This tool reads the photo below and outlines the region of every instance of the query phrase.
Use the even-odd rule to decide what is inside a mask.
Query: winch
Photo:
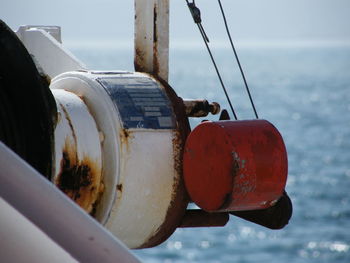
[[[29,26],[21,27],[16,35],[2,22],[0,49],[6,56],[1,69],[10,61],[13,65],[11,71],[1,70],[1,99],[11,103],[13,107],[6,107],[7,112],[14,111],[15,121],[5,118],[0,119],[1,127],[10,127],[12,132],[5,132],[5,128],[0,129],[0,139],[45,176],[83,209],[108,229],[130,248],[142,248],[155,246],[163,242],[179,227],[224,226],[232,214],[271,228],[281,228],[287,224],[292,212],[291,202],[285,191],[288,170],[286,149],[281,135],[273,125],[265,120],[228,120],[218,103],[200,99],[181,99],[167,82],[167,33],[163,32],[168,7],[165,3],[154,6],[137,1],[136,12],[141,12],[141,4],[152,9],[153,16],[145,17],[146,11],[142,9],[142,14],[136,16],[135,68],[140,72],[89,70],[62,46],[59,27]],[[18,127],[31,127],[13,123],[24,121],[27,115],[20,116],[12,87],[24,87],[24,83],[10,85],[15,72],[30,72],[23,66],[30,67],[33,80],[28,87],[32,92],[26,92],[28,108],[37,107],[41,115],[33,118],[31,125],[37,128],[28,138]],[[220,121],[204,121],[191,131],[189,119],[222,112]],[[40,141],[40,137],[45,138],[36,150],[30,140]],[[40,153],[36,157],[46,156],[45,159],[30,158],[32,152]],[[15,142],[18,136],[23,143],[20,148]],[[149,23],[153,24],[148,32],[143,30]],[[191,209],[187,208],[192,201],[197,207]],[[34,58],[35,66],[29,54]]]
[[[58,120],[55,132],[55,170],[52,180],[58,187],[129,246],[134,248],[153,246],[163,241],[178,227],[192,218],[192,224],[183,226],[224,225],[228,219],[227,212],[265,209],[275,205],[283,193],[287,177],[287,156],[282,137],[274,126],[264,120],[202,122],[191,133],[187,115],[202,116],[210,112],[218,113],[219,104],[201,100],[184,101],[176,95],[169,85],[163,85],[158,81],[145,73],[80,71],[61,74],[53,79],[50,87],[57,104]],[[185,210],[190,200],[205,211]]]
[[[59,75],[53,79],[50,87],[57,102],[60,117],[55,132],[55,172],[52,181],[121,239],[130,247],[152,246],[162,241],[179,226],[186,209],[188,201],[182,178],[182,149],[189,131],[189,127],[184,111],[184,105],[169,86],[165,87],[158,81],[146,74],[125,72],[87,72],[70,72]]]

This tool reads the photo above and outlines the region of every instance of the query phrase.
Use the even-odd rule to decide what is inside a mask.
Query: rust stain
[[[209,102],[206,100],[193,100],[186,104],[185,105],[186,115],[190,117],[203,117],[207,116],[210,111],[210,109]]]
[[[159,66],[158,47],[158,41],[157,20],[157,5],[155,2],[154,6],[153,23],[153,72],[152,72],[154,76],[159,76],[160,71]]]
[[[94,217],[95,216],[97,211],[97,207],[101,200],[103,193],[105,189],[105,186],[103,182],[103,178],[101,177],[100,185],[98,194],[96,200],[92,205],[92,209],[90,213],[90,215]]]
[[[129,150],[129,142],[133,137],[134,139],[133,133],[129,130],[124,128],[122,129],[121,130],[119,134],[121,142],[122,145],[126,147],[127,150]]]
[[[63,104],[59,103],[62,110],[64,114],[66,119],[68,122],[70,129],[71,129],[73,138],[75,145],[77,144],[77,139],[73,125],[68,113],[66,109]]]
[[[236,180],[233,187],[233,193],[238,196],[239,195],[246,195],[251,192],[253,192],[256,190],[257,184],[256,179],[256,175],[244,174],[240,174],[240,176],[239,180]]]
[[[116,190],[122,192],[123,188],[123,185],[121,184],[117,184],[116,188],[118,189]]]
[[[55,179],[56,186],[87,212],[93,215],[96,210],[96,206],[101,195],[104,189],[104,186],[101,179],[101,167],[87,156],[84,157],[80,160],[78,159],[76,150],[67,139],[63,150],[62,159],[60,165],[60,172]]]
[[[185,107],[182,99],[178,97],[174,91],[167,82],[163,80],[158,75],[158,78],[173,106],[176,119],[176,129],[173,134],[173,149],[174,167],[177,175],[172,186],[173,189],[172,194],[172,199],[167,211],[167,213],[163,223],[155,232],[153,236],[143,244],[140,248],[144,248],[156,246],[163,242],[180,226],[188,204],[189,202],[189,197],[184,185],[182,165],[184,146],[186,139],[190,132],[190,128],[188,120],[185,113]]]
[[[153,41],[156,42],[157,42],[158,39],[157,34],[157,3],[154,4],[153,13]]]
[[[135,71],[141,72],[145,72],[146,69],[144,65],[145,56],[145,52],[144,52],[137,47],[137,43],[136,45],[135,52],[134,65]]]
[[[174,163],[174,167],[177,173],[182,175],[182,157],[183,153],[184,143],[180,134],[179,131],[175,131],[173,137],[172,141],[173,143],[173,151]]]
[[[157,3],[155,3],[153,9],[153,49],[154,50],[144,51],[140,45],[141,44],[142,46],[142,41],[141,43],[136,43],[135,46],[135,50],[134,65],[135,71],[148,73],[156,77],[158,77],[160,73],[159,59],[158,48],[158,35],[159,33],[157,29],[158,18],[158,14],[157,12],[158,8]],[[147,57],[152,55],[152,64],[152,68],[149,68],[151,65],[145,65]],[[147,54],[148,52],[152,52],[153,51],[153,54]],[[146,39],[146,37],[143,38]]]

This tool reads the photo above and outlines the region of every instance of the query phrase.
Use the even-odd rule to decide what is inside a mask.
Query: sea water
[[[179,229],[163,244],[155,248],[132,251],[144,262],[235,262],[239,263],[266,262],[272,263],[291,262],[305,262],[350,263],[350,48],[345,46],[271,47],[260,48],[257,46],[238,50],[242,65],[260,118],[267,119],[279,129],[285,141],[288,153],[289,165],[289,175],[286,189],[292,200],[294,209],[292,218],[287,226],[282,230],[270,230],[233,216],[224,228],[205,228]],[[204,49],[195,47],[170,50],[170,76],[169,81],[179,96],[192,99],[202,98],[221,103],[222,108],[229,108],[210,60]],[[214,55],[239,119],[253,119],[254,115],[244,88],[237,66],[229,49],[214,49]],[[126,50],[118,49],[73,50],[73,52],[91,68],[116,69],[132,70],[133,56],[131,48]],[[202,119],[193,119],[190,124],[195,127]],[[210,120],[217,120],[218,116],[210,116]]]

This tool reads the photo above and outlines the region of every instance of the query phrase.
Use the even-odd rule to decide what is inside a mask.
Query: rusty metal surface
[[[0,142],[0,182],[1,180],[0,188],[1,198],[24,216],[38,229],[57,245],[61,247],[80,262],[139,262],[119,240],[115,238],[94,219],[80,209],[72,202],[58,189],[54,185],[44,178],[17,155]],[[22,253],[20,246],[23,245],[30,254],[35,253],[31,248],[30,242],[37,242],[41,249],[40,253],[47,253],[45,249],[45,245],[41,244],[35,235],[29,236],[28,243],[23,243],[23,238],[19,240],[19,244],[11,242],[11,238],[6,238],[3,234],[2,243],[7,242],[14,248],[13,253]],[[1,262],[53,262],[55,257],[61,262],[68,262],[63,258],[49,253],[52,260],[38,260],[32,261],[30,256],[24,254],[23,261],[7,260],[1,252]],[[19,237],[22,236],[19,217],[16,217],[12,223],[14,231],[19,232]],[[29,229],[24,229],[28,234],[34,233]],[[1,216],[1,227],[5,227]],[[5,246],[0,245],[2,253]],[[43,259],[39,253],[37,259]],[[2,215],[6,212],[0,208]]]
[[[89,136],[88,143],[81,143],[78,148],[82,150],[86,153],[87,151],[94,156],[94,161],[100,153],[101,157],[99,161],[102,167],[102,178],[104,185],[103,192],[96,202],[96,212],[94,215],[95,219],[103,224],[106,223],[114,198],[116,189],[115,175],[114,171],[119,165],[115,157],[118,153],[113,138],[118,138],[119,134],[115,129],[116,121],[110,110],[114,107],[105,93],[101,89],[100,85],[94,85],[93,79],[102,74],[95,74],[88,72],[81,71],[77,72],[68,72],[54,79],[50,87],[54,94],[60,91],[64,91],[74,93],[87,107],[88,113],[93,117],[97,131],[92,135],[91,133],[94,128],[83,128],[84,132],[82,138]],[[60,159],[62,155],[62,150],[65,143],[65,136],[56,136],[56,142],[58,138],[61,141],[57,147],[59,153],[56,158]],[[56,169],[56,175],[59,173],[60,163],[59,161],[55,163]],[[61,109],[60,114],[61,118],[65,121],[64,113]],[[99,144],[100,147],[95,147],[95,144]],[[90,144],[94,139],[94,145]],[[111,75],[110,72],[105,74]]]
[[[147,70],[144,64],[145,64],[145,59],[146,53],[138,48],[136,46],[135,51],[134,65],[135,71],[142,72],[147,72]],[[153,74],[153,70],[152,72],[148,72],[148,73]]]
[[[181,223],[180,227],[184,228],[189,227],[220,227],[225,226],[229,219],[229,214],[227,213],[210,213],[203,210],[195,209],[191,209],[193,210],[187,210],[185,214]]]
[[[184,99],[183,102],[184,102],[186,115],[189,117],[204,117],[211,113],[214,115],[219,113],[220,111],[220,106],[218,103],[214,102],[210,103],[206,100],[190,100]]]
[[[169,34],[169,0],[151,0],[147,1],[139,0],[135,0],[135,47],[134,66],[136,71],[148,73],[156,77],[160,77],[166,80],[168,79]]]
[[[91,108],[91,102],[100,101],[101,95],[92,98],[79,90],[76,94],[83,95],[83,99],[89,107],[99,127],[104,133],[105,138],[102,148],[112,145],[110,151],[104,153],[103,165],[105,189],[97,208],[97,219],[101,207],[111,200],[110,209],[106,210],[105,226],[128,246],[134,248],[155,246],[169,237],[180,223],[188,202],[186,193],[177,194],[179,185],[182,185],[179,173],[175,171],[173,154],[178,155],[176,168],[181,169],[181,158],[177,152],[182,150],[172,145],[178,140],[183,141],[175,128],[176,124],[173,107],[164,91],[160,91],[166,103],[168,111],[167,115],[169,123],[164,130],[160,123],[158,127],[148,129],[143,126],[129,128],[130,126],[124,127],[119,110],[110,96],[101,103],[109,106],[110,116],[108,111],[103,111],[96,113],[96,105]],[[149,79],[148,75],[137,73],[122,74],[115,75],[113,87],[122,83],[130,84],[135,83],[139,84]],[[71,139],[71,144],[74,145],[73,135],[63,110],[61,110],[61,118],[65,123],[65,132]],[[55,87],[63,88],[62,82],[68,81],[67,85],[75,87],[80,85],[74,81],[69,81],[65,78],[60,82],[55,82]],[[72,112],[72,107],[67,106],[68,112],[72,116],[72,127],[77,129],[76,123],[81,124]],[[79,153],[84,153],[82,145],[79,141],[80,135],[76,132]],[[90,85],[97,90],[97,85],[100,89],[102,84],[93,81]],[[107,191],[113,191],[113,195],[106,200]],[[101,125],[101,119],[111,125]],[[156,88],[160,90],[159,83],[154,83]],[[173,208],[174,212],[167,212]],[[113,165],[108,168],[106,164]],[[61,165],[56,163],[56,168]],[[158,141],[160,145],[155,145]],[[91,89],[87,86],[86,90]]]
[[[55,142],[56,154],[56,171],[52,180],[55,185],[82,208],[91,215],[95,214],[97,205],[104,190],[104,185],[102,181],[102,175],[101,158],[98,147],[100,145],[99,134],[97,130],[92,117],[82,98],[70,92],[64,91],[59,92],[55,90],[54,94],[59,108],[58,121],[55,133],[56,138]]]
[[[141,248],[153,247],[160,244],[170,237],[170,236],[181,224],[182,219],[186,211],[187,206],[189,202],[189,198],[184,185],[182,165],[183,153],[184,146],[186,139],[190,132],[190,127],[187,116],[186,116],[183,102],[181,98],[177,96],[175,92],[167,82],[159,78],[158,79],[162,85],[173,106],[177,124],[173,137],[173,143],[174,167],[178,176],[173,185],[173,193],[171,205],[169,206],[166,217],[163,224],[159,227],[154,236],[149,239]]]
[[[134,138],[133,132],[128,129],[124,128],[122,128],[119,133],[119,137],[122,145],[125,146],[126,150],[129,151],[130,142],[131,141],[129,140]]]
[[[101,181],[101,171],[92,159],[87,156],[81,159],[78,158],[76,148],[69,143],[67,139],[65,147],[63,150],[60,169],[60,172],[55,179],[55,183],[59,189],[60,189],[86,211],[89,213],[94,214],[94,209],[99,198],[103,191],[104,187],[103,183]]]

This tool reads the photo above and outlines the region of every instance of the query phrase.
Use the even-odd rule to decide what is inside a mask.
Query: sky
[[[226,0],[221,0],[225,10],[227,18],[234,40],[244,42],[320,42],[335,42],[350,43],[350,0]],[[61,0],[57,1],[41,0],[1,0],[0,7],[0,19],[4,20],[14,31],[23,24],[46,25],[58,25],[62,27],[62,33],[63,41],[72,44],[86,45],[93,43],[123,43],[127,45],[132,44],[133,38],[133,12],[134,0]],[[201,41],[196,27],[190,15],[184,0],[170,0],[170,41],[176,43]],[[224,28],[217,1],[213,0],[196,0],[196,5],[201,9],[203,25],[210,39],[219,42],[226,38]]]

